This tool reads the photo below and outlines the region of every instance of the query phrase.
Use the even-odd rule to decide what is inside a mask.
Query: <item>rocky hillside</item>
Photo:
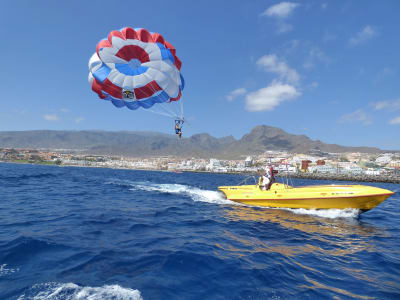
[[[30,131],[16,131],[0,132],[0,147],[5,148],[59,149],[75,150],[84,153],[133,156],[137,157],[170,155],[191,156],[205,158],[211,157],[224,158],[234,158],[245,155],[262,153],[267,150],[285,150],[290,152],[305,153],[313,149],[325,152],[357,152],[380,153],[381,149],[366,147],[347,147],[334,144],[327,144],[317,140],[312,140],[304,135],[296,135],[290,134],[278,128],[262,125],[253,128],[250,133],[244,135],[241,139],[237,140],[231,136],[220,138],[215,138],[206,133],[198,134],[179,140],[173,135],[151,132],[138,132],[122,131],[118,132],[96,131],[52,131],[48,130]]]

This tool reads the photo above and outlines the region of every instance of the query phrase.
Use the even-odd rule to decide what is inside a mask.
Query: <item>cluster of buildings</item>
[[[0,161],[26,162],[54,164],[70,166],[84,166],[114,168],[159,170],[182,171],[199,171],[226,173],[254,172],[267,166],[271,165],[280,173],[298,173],[303,172],[310,173],[368,175],[400,174],[400,153],[369,154],[365,153],[324,153],[317,150],[304,154],[296,154],[283,151],[267,151],[260,155],[243,157],[242,159],[234,160],[183,158],[168,156],[148,158],[136,158],[96,155],[89,155],[41,150],[23,149],[12,149],[0,148]]]
[[[55,161],[59,156],[55,153],[46,151],[42,151],[34,149],[24,149],[4,148],[0,148],[0,161],[7,161],[26,162],[49,161]]]

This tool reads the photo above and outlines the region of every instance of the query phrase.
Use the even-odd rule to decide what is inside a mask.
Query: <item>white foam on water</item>
[[[317,216],[320,217],[333,219],[338,218],[357,218],[361,212],[357,209],[317,209],[305,209],[301,208],[295,209],[285,208],[285,210],[288,210],[296,214],[309,215]]]
[[[228,200],[220,191],[205,190],[187,185],[177,184],[158,184],[150,182],[130,182],[131,190],[142,190],[144,191],[183,195],[190,197],[193,201],[197,201],[225,205],[236,205],[253,207],[251,206]],[[338,218],[357,218],[361,211],[357,209],[323,209],[325,210],[317,209],[304,209],[300,208],[296,209],[286,208],[275,208],[271,207],[266,209],[274,209],[287,210],[296,214],[311,215],[320,217],[333,219]],[[124,185],[128,183],[125,180]]]
[[[144,300],[141,296],[140,291],[122,287],[118,285],[105,285],[102,287],[82,287],[72,283],[55,283],[52,282],[48,283],[34,285],[26,294],[20,296],[18,300],[30,299],[35,300],[69,299],[76,300],[81,300],[85,299],[92,300],[102,299],[107,300]]]
[[[140,190],[156,192],[163,193],[183,195],[190,197],[194,201],[206,202],[210,203],[219,204],[227,204],[232,205],[239,204],[226,199],[224,195],[220,191],[204,190],[199,188],[186,185],[178,184],[156,184],[148,182],[143,183],[132,183],[133,190],[141,189]]]
[[[19,268],[7,268],[7,264],[4,264],[0,265],[0,277],[3,276],[5,276],[16,272],[19,271]]]
[[[115,179],[110,179],[104,183],[110,185],[123,186],[130,186],[134,183],[133,182],[129,180]]]

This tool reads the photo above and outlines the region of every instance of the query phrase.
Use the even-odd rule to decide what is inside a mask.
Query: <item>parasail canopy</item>
[[[158,103],[168,103],[178,101],[181,97],[181,93],[184,87],[184,80],[180,72],[181,62],[176,55],[176,49],[158,33],[152,33],[144,29],[135,29],[126,27],[118,31],[111,31],[106,39],[101,40],[97,45],[96,51],[89,60],[89,82],[93,91],[102,99],[111,101],[117,107],[125,107],[135,110],[141,107],[147,109]],[[183,111],[181,116],[173,115],[173,117],[183,118]]]

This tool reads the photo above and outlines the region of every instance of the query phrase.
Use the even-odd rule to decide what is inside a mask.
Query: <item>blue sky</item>
[[[183,95],[185,117],[191,122],[184,129],[184,136],[205,132],[217,137],[231,135],[240,138],[255,126],[262,124],[278,127],[292,134],[304,134],[313,139],[350,146],[375,146],[384,149],[400,149],[400,79],[399,1],[235,1],[30,1],[2,1],[0,11],[1,55],[2,59],[1,88],[0,130],[63,129],[83,130],[88,129],[117,130],[145,130],[173,133],[173,123],[171,119],[141,110],[116,109],[111,103],[99,99],[91,90],[87,80],[89,58],[95,52],[96,44],[112,30],[117,30],[125,26],[141,27],[161,34],[176,47],[186,85]]]

